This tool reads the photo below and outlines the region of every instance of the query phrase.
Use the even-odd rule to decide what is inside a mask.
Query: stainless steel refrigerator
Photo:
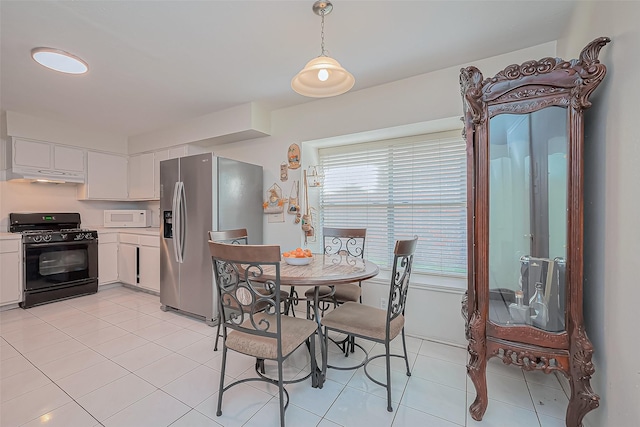
[[[214,290],[213,272],[208,244],[208,231],[247,228],[250,244],[261,244],[263,231],[263,168],[259,166],[215,156],[211,153],[197,155],[167,160],[160,162],[160,202],[161,224],[160,268],[160,299],[163,311],[169,308],[202,318],[208,323],[214,324],[217,317],[217,294]]]

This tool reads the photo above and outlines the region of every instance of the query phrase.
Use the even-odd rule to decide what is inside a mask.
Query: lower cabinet
[[[117,282],[118,280],[118,233],[108,233],[106,234],[100,233],[98,241],[98,284],[101,285]]]
[[[139,235],[125,233],[121,233],[118,257],[118,273],[120,282],[155,292],[160,292],[160,259],[159,236]]]
[[[9,240],[0,240],[0,306],[22,302],[22,294],[23,288],[21,274],[22,269],[21,248],[21,239],[13,239]]]

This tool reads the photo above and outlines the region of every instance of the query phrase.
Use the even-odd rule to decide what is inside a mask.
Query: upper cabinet
[[[154,157],[154,153],[144,153],[135,155],[129,156],[129,184],[128,186],[129,190],[128,194],[130,199],[143,200],[150,200],[155,198],[155,182],[159,180],[156,176]]]
[[[84,150],[77,148],[46,142],[17,138],[13,138],[8,147],[9,154],[7,157],[10,163],[7,179],[32,179],[78,183],[84,182],[85,176]]]
[[[127,157],[122,155],[88,151],[87,154],[87,172],[86,183],[78,188],[78,199],[85,200],[128,200],[128,166]]]
[[[159,200],[160,196],[160,162],[164,160],[182,157],[195,154],[200,154],[207,151],[204,147],[189,145],[182,145],[149,153],[136,154],[129,157],[129,198],[133,200]]]

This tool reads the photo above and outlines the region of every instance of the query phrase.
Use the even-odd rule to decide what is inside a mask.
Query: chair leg
[[[386,375],[387,381],[386,379],[387,398],[388,408],[387,406],[388,413],[393,411],[391,404],[391,385],[390,352],[390,344],[388,340],[385,343],[385,347],[386,355],[385,353],[386,361]]]
[[[217,351],[218,349],[218,344],[220,336],[220,332],[221,324],[222,321],[219,316],[218,320],[218,324],[217,327],[215,343],[214,347],[214,351]]]
[[[404,357],[407,370],[407,376],[411,376],[407,353],[404,328],[401,331],[402,336],[402,340],[404,353]]]
[[[285,427],[285,412],[284,395],[283,372],[283,360],[279,356],[278,361],[278,381],[279,395],[280,417],[280,423],[281,427]]]
[[[222,371],[220,377],[220,383],[218,400],[216,416],[222,416],[222,403],[224,384],[224,379],[226,368],[227,347],[223,344],[222,363]]]

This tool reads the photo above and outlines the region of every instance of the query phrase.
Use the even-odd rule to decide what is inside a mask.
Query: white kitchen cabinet
[[[139,286],[143,288],[160,293],[160,248],[151,246],[139,246]]]
[[[128,195],[130,199],[137,199],[150,200],[155,198],[155,184],[159,179],[159,175],[155,176],[155,166],[154,153],[145,153],[129,156],[129,170]]]
[[[8,166],[10,170],[9,177],[14,178],[56,180],[77,183],[82,183],[85,179],[84,173],[85,169],[84,150],[77,148],[41,141],[37,141],[18,138],[12,138],[8,159],[10,163]]]
[[[101,285],[117,282],[119,277],[118,264],[118,233],[106,233],[108,234],[99,233],[98,240],[98,284]]]
[[[169,158],[169,150],[162,150],[160,151],[154,152],[154,198],[160,200],[160,162]]]
[[[22,293],[23,289],[22,280],[22,272],[21,239],[13,239],[11,240],[0,240],[0,306],[11,304],[16,304],[22,301]]]
[[[53,145],[53,170],[59,171],[84,172],[85,169],[84,164],[84,150],[63,146]]]
[[[13,140],[13,161],[12,165],[14,169],[17,168],[51,169],[51,154],[52,146],[50,143],[26,140],[15,138]]]
[[[121,155],[99,152],[87,151],[87,172],[85,184],[78,188],[78,198],[82,200],[94,199],[95,200],[126,200],[128,197],[128,182],[127,157]]]
[[[129,233],[121,233],[120,238],[118,263],[119,275],[119,281],[130,285],[137,286],[143,289],[159,293],[160,289],[160,251],[159,246],[160,242],[159,235],[142,234],[138,235]]]

